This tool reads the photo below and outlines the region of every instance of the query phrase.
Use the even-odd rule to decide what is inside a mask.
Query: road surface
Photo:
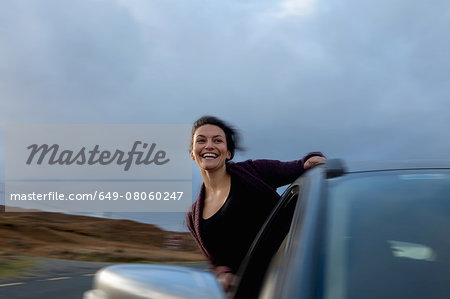
[[[27,273],[30,277],[22,278],[0,279],[0,298],[9,299],[52,299],[56,298],[71,299],[81,299],[85,291],[92,289],[92,282],[95,274],[99,269],[112,264],[106,263],[96,263],[64,260],[52,259],[39,259],[38,266]],[[206,265],[201,264],[186,265],[195,268],[205,269]]]

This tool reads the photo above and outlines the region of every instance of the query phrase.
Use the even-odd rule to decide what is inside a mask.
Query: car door
[[[295,211],[291,223],[291,227],[284,241],[274,256],[268,269],[258,298],[268,299],[271,298],[317,298],[320,281],[322,240],[325,208],[323,199],[325,195],[324,191],[325,187],[324,173],[323,169],[316,168],[303,177],[299,187],[300,191],[296,199]]]

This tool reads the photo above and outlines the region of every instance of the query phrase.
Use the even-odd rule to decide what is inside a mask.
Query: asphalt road
[[[37,265],[26,273],[25,277],[19,277],[0,280],[0,298],[9,299],[50,299],[55,298],[74,299],[78,299],[82,298],[84,292],[92,288],[92,279],[97,270],[111,264],[105,263],[94,263],[86,262],[51,259],[39,259]]]
[[[28,275],[33,277],[4,279],[0,281],[0,299],[52,299],[56,298],[71,299],[81,299],[85,291],[92,289],[92,284],[94,275],[99,269],[112,264],[102,263],[95,263],[63,260],[51,259],[40,259],[37,267],[28,272]],[[205,264],[195,264],[187,266],[200,269],[205,269]]]
[[[49,299],[53,298],[76,299],[81,299],[84,292],[92,288],[92,276],[86,276],[83,275],[79,276],[72,276],[37,279],[29,280],[31,279],[22,280],[14,283],[0,284],[0,298],[11,299]]]

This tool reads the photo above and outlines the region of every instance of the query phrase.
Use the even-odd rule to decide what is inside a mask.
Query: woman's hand
[[[309,169],[313,167],[317,164],[321,163],[322,161],[326,160],[326,158],[321,156],[312,156],[305,162],[303,166],[305,170]]]
[[[236,276],[233,274],[229,272],[227,272],[219,275],[218,279],[222,286],[225,292],[227,292],[231,290],[231,289],[235,284],[236,280]]]

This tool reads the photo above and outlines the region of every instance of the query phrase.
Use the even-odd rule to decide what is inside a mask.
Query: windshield
[[[329,183],[326,244],[325,283],[324,297],[328,299],[343,298],[445,298],[450,292],[449,282],[450,278],[450,171],[438,171],[404,171],[355,174],[332,180]]]

